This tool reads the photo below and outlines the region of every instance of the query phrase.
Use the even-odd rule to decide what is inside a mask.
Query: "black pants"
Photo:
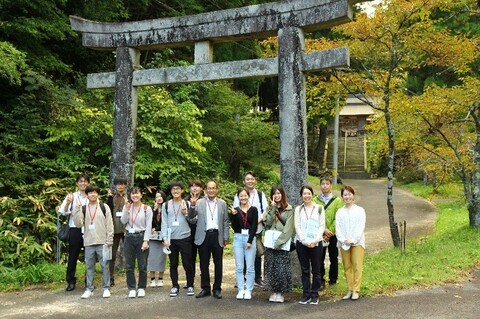
[[[77,262],[79,258],[80,252],[83,247],[83,239],[81,231],[81,228],[70,228],[69,240],[68,253],[68,258],[66,274],[66,279],[67,283],[76,284],[76,275],[75,277],[76,272]]]
[[[193,270],[193,274],[194,278],[196,274],[196,262],[198,251],[198,247],[194,242],[196,230],[196,225],[190,225],[191,231],[192,252],[192,258]]]
[[[221,291],[221,287],[223,275],[223,247],[220,246],[218,239],[218,230],[213,232],[207,232],[204,242],[199,246],[198,245],[198,250],[200,258],[201,282],[201,289],[207,291],[211,291],[209,267],[210,263],[210,257],[213,256],[214,268],[214,278],[213,291]]]
[[[338,253],[339,255],[337,244],[337,240],[336,236],[332,236],[329,241],[329,247],[324,247],[322,252],[321,259],[321,275],[322,281],[324,281],[326,272],[325,269],[325,263],[326,253],[328,249],[328,252],[330,261],[329,276],[329,283],[336,282],[338,278]]]
[[[172,283],[172,287],[179,288],[178,279],[179,253],[181,254],[182,260],[182,264],[186,274],[187,287],[193,287],[194,283],[193,265],[192,256],[192,244],[191,237],[188,237],[184,239],[172,239],[170,245],[171,254],[169,255],[170,265],[170,275]]]
[[[296,244],[296,248],[297,254],[301,268],[301,277],[303,289],[303,296],[308,297],[317,297],[320,289],[321,283],[321,279],[320,262],[321,258],[322,250],[321,244],[313,248],[309,248],[297,241]]]
[[[256,255],[254,264],[255,270],[255,281],[263,279],[262,278],[262,260],[261,256]],[[260,237],[261,240],[262,236],[262,233],[258,234],[256,234],[256,237]]]

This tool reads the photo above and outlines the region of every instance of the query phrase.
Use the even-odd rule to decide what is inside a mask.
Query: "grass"
[[[65,277],[65,265],[44,263],[33,265],[29,265],[23,268],[0,268],[0,291],[12,291],[24,289],[43,287],[50,289],[57,288],[61,285]],[[76,271],[84,272],[84,265],[79,264]]]

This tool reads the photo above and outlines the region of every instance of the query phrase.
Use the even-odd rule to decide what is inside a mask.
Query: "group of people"
[[[198,178],[189,182],[189,194],[185,196],[182,182],[172,182],[169,188],[171,196],[169,201],[164,191],[157,191],[152,208],[142,202],[142,190],[134,186],[127,195],[127,179],[118,175],[114,180],[115,191],[109,193],[105,204],[99,200],[100,190],[95,186],[90,185],[89,175],[78,175],[76,180],[78,191],[67,195],[58,212],[69,217],[70,232],[66,278],[68,292],[76,288],[76,265],[81,248],[85,249],[86,281],[82,299],[90,298],[93,293],[93,279],[96,260],[101,264],[102,272],[103,298],[110,298],[110,287],[115,284],[114,269],[119,244],[123,239],[128,298],[145,297],[148,272],[150,272],[150,287],[162,286],[167,256],[170,262],[169,272],[172,285],[169,295],[175,298],[180,292],[178,273],[180,255],[186,279],[186,296],[194,296],[195,264],[198,254],[200,265],[201,290],[195,298],[211,296],[222,299],[223,261],[224,247],[229,243],[229,227],[233,230],[233,248],[237,294],[236,299],[251,299],[255,285],[271,292],[269,302],[284,302],[284,293],[292,291],[292,282],[290,252],[295,250],[300,264],[303,293],[299,304],[318,304],[319,293],[326,285],[325,257],[328,251],[330,262],[328,285],[336,284],[338,277],[338,250],[341,254],[349,292],[342,299],[358,300],[361,283],[363,258],[365,247],[365,210],[354,203],[355,190],[349,186],[342,187],[340,198],[332,194],[332,179],[327,176],[320,179],[322,193],[316,197],[311,186],[303,186],[300,191],[301,204],[293,208],[288,202],[284,189],[280,186],[272,187],[268,198],[263,192],[256,190],[257,179],[253,172],[247,172],[244,176],[244,188],[239,189],[233,200],[233,207],[229,209],[225,201],[217,197],[218,187],[215,181],[209,181],[204,186]],[[214,264],[213,285],[211,284],[209,267],[211,258]],[[262,255],[264,259],[264,281],[262,277]],[[135,276],[135,263],[138,268],[138,281]]]

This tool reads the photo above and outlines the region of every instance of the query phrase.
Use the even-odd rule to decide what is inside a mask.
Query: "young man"
[[[223,273],[223,250],[229,239],[229,223],[227,206],[225,201],[216,197],[218,190],[215,181],[209,181],[206,185],[206,197],[199,199],[196,203],[195,207],[191,207],[189,211],[189,219],[197,223],[197,229],[195,239],[195,243],[198,247],[200,259],[201,281],[201,292],[195,297],[200,298],[211,295],[210,275],[209,270],[210,256],[213,256],[214,267],[214,273],[213,296],[218,299],[222,299],[221,288]]]
[[[113,243],[113,223],[111,213],[109,207],[105,204],[99,201],[98,198],[100,191],[98,187],[89,185],[85,191],[89,202],[85,205],[76,204],[74,207],[73,218],[76,227],[83,228],[84,232],[85,259],[86,267],[86,273],[87,283],[85,292],[80,298],[85,299],[90,298],[93,293],[94,285],[95,261],[98,260],[102,270],[102,276],[103,298],[110,298],[110,284],[109,261],[104,259],[103,251],[105,247],[110,248]]]
[[[86,187],[90,184],[90,176],[86,174],[79,174],[76,178],[77,192],[73,193],[68,193],[61,205],[58,211],[61,214],[65,216],[69,216],[69,226],[70,228],[68,246],[68,259],[66,273],[66,280],[67,284],[66,291],[71,291],[75,289],[76,285],[76,267],[80,252],[83,247],[83,239],[81,231],[81,228],[76,227],[73,220],[72,215],[74,205],[86,205],[87,201],[87,196],[85,192]]]
[[[170,185],[172,199],[162,205],[162,225],[163,246],[170,249],[169,259],[170,261],[170,274],[172,285],[170,292],[170,297],[176,297],[179,291],[178,276],[179,254],[181,254],[182,260],[182,264],[186,274],[187,284],[187,296],[194,296],[194,281],[192,253],[192,248],[191,231],[188,219],[188,214],[187,203],[182,197],[184,189],[182,182],[172,182]],[[167,234],[170,233],[170,242]]]
[[[337,239],[335,235],[335,219],[337,211],[345,205],[341,199],[341,198],[335,196],[332,191],[333,182],[331,176],[322,176],[320,179],[320,184],[322,192],[321,194],[314,198],[314,202],[324,207],[326,216],[326,227],[323,236],[324,241],[328,242],[328,246],[324,247],[321,256],[321,279],[322,277],[321,289],[325,288],[325,260],[327,249],[330,261],[329,278],[329,284],[332,285],[336,284],[338,277],[338,256]]]
[[[109,264],[110,270],[110,285],[114,286],[115,265],[116,261],[116,257],[120,241],[124,241],[125,235],[125,225],[121,221],[122,211],[125,204],[128,200],[126,189],[127,189],[127,178],[123,176],[116,176],[113,181],[115,189],[115,193],[112,193],[110,189],[108,189],[108,196],[106,202],[112,212],[112,216],[114,228],[114,233],[112,251],[112,258]]]
[[[202,192],[203,186],[203,182],[199,179],[192,179],[189,184],[189,188],[190,194],[184,199],[189,202],[189,207],[195,207],[197,200],[199,200]],[[194,244],[195,239],[196,229],[196,224],[191,222],[190,226],[191,230],[192,248],[193,275],[195,278],[196,270],[196,262],[198,251],[198,246]],[[184,287],[187,288],[189,287]]]
[[[264,193],[256,190],[255,188],[257,183],[256,175],[251,171],[245,173],[243,182],[250,195],[249,197],[250,205],[256,207],[258,211],[258,223],[256,237],[261,240],[262,236],[263,226],[263,214],[268,205],[267,199]],[[255,285],[259,287],[263,287],[262,272],[262,261],[261,256],[255,256]],[[237,195],[235,195],[234,200],[233,207],[239,207],[239,200]]]

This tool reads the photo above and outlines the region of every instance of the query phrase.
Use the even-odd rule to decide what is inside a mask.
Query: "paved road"
[[[182,295],[176,298],[168,297],[169,286],[161,288],[147,288],[147,296],[142,299],[127,299],[125,286],[120,283],[112,289],[112,298],[103,300],[97,290],[90,300],[80,300],[81,288],[67,294],[61,289],[55,291],[33,290],[15,293],[0,293],[0,318],[91,318],[95,316],[120,319],[127,318],[246,318],[250,317],[259,318],[396,318],[478,318],[480,294],[480,270],[474,271],[468,281],[464,283],[427,289],[417,289],[400,292],[392,296],[364,297],[357,301],[335,301],[322,299],[318,306],[297,304],[298,294],[287,294],[285,304],[273,304],[268,302],[268,292],[254,292],[254,299],[249,301],[236,301],[231,274],[233,262],[225,260],[226,276],[222,301],[210,297],[199,299]],[[367,250],[375,250],[390,246],[391,242],[385,205],[386,186],[384,181],[378,180],[359,181],[349,180],[343,183],[353,186],[357,192],[357,203],[365,208],[367,213]],[[395,200],[397,220],[407,220],[408,238],[423,236],[431,231],[435,218],[434,208],[427,202],[400,190],[395,190]]]
[[[377,179],[375,180],[343,180],[343,185],[350,185],[355,189],[356,193],[355,199],[357,204],[365,208],[367,217],[366,228],[365,232],[367,251],[376,251],[383,248],[392,246],[392,242],[388,220],[386,201],[387,193],[387,188],[385,180]],[[434,206],[429,202],[413,195],[397,187],[394,187],[393,199],[395,212],[395,220],[400,223],[406,221],[407,234],[406,235],[407,241],[413,239],[428,235],[433,231],[436,218],[436,211]]]

